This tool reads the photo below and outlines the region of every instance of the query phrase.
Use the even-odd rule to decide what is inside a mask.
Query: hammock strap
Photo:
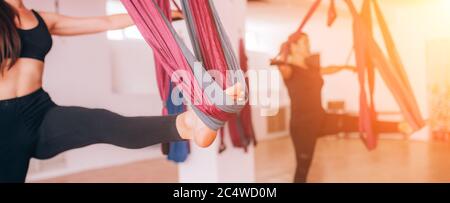
[[[198,61],[197,59],[190,51],[177,34],[167,18],[163,14],[156,4],[154,0],[121,0],[125,6],[148,44],[152,47],[154,52],[161,60],[166,65],[162,66],[169,75],[174,75],[179,70],[188,71],[187,80],[180,77],[175,81],[178,88],[181,88],[185,99],[191,102],[191,106],[203,122],[212,129],[216,130],[223,126],[229,116],[240,111],[243,105],[233,101],[225,92],[220,85],[215,82],[212,77]],[[214,90],[215,97],[210,94],[205,93],[204,87]],[[208,17],[207,13],[204,17]]]

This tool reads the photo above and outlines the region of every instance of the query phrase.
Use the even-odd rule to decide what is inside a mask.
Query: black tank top
[[[319,114],[324,112],[322,105],[322,97],[321,93],[324,82],[320,71],[321,67],[319,55],[314,55],[306,59],[306,64],[309,68],[307,69],[300,67],[291,67],[293,72],[292,77],[284,81],[288,91],[291,100],[292,116],[295,117],[300,116],[300,117],[309,115],[314,114]]]
[[[50,33],[47,26],[42,18],[36,10],[32,10],[33,14],[34,14],[38,21],[38,25],[34,28],[25,30],[19,28],[18,31],[21,41],[22,46],[21,51],[20,58],[30,58],[39,60],[44,62],[46,56],[52,48],[53,41]]]

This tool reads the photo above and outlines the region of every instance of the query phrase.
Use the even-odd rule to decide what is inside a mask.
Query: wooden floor
[[[176,183],[178,180],[178,170],[176,165],[164,159],[155,159],[155,160],[136,162],[136,163],[104,169],[94,170],[75,174],[42,181],[40,183]]]
[[[376,150],[368,152],[359,139],[346,139],[324,138],[319,141],[308,182],[439,182],[450,182],[450,143],[433,143],[395,140],[384,140],[380,142],[379,146]],[[44,181],[45,182],[125,182],[156,182],[161,183],[178,181],[177,166],[163,159],[158,159],[105,169],[90,171]],[[289,138],[261,142],[255,151],[256,181],[266,183],[290,182],[294,173],[295,165],[293,148]]]
[[[369,152],[359,139],[346,139],[322,138],[318,143],[309,178],[309,182],[317,182],[321,183],[326,182],[338,183],[345,182],[377,182],[375,183],[392,182],[450,182],[450,144],[446,143],[434,143],[398,140],[382,140],[376,150]],[[295,168],[295,162],[292,145],[289,139],[281,139],[269,143],[265,143],[259,146],[256,154],[257,182],[291,182]]]

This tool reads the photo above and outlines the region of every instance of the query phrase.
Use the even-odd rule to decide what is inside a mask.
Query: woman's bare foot
[[[414,134],[414,132],[410,125],[406,122],[402,122],[398,124],[398,128],[399,132],[400,132],[406,135],[411,135],[413,132]]]
[[[191,109],[186,112],[178,116],[176,120],[176,126],[179,133],[182,138],[188,140],[194,140],[197,145],[201,147],[209,147],[215,140],[217,135],[217,131],[211,129],[207,126],[203,122],[192,109]],[[229,88],[225,91],[227,95],[236,100],[241,100],[244,94],[241,86],[238,82],[237,84]]]

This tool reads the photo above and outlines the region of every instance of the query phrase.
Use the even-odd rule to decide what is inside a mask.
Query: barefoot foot
[[[398,124],[398,128],[399,132],[400,132],[406,135],[410,135],[414,132],[410,125],[406,122],[402,122]]]
[[[186,112],[178,116],[176,120],[176,126],[181,138],[188,140],[194,140],[197,145],[201,147],[209,147],[213,143],[217,136],[217,131],[210,129],[198,116],[192,109],[191,109]],[[231,97],[234,100],[241,100],[244,94],[241,86],[238,82],[237,84],[229,88],[225,91],[227,95]]]
[[[197,145],[201,147],[209,147],[214,141],[217,135],[217,131],[212,130],[203,123],[193,110],[190,110],[182,114],[177,117],[177,128],[180,135],[183,139],[190,140],[194,140]]]

